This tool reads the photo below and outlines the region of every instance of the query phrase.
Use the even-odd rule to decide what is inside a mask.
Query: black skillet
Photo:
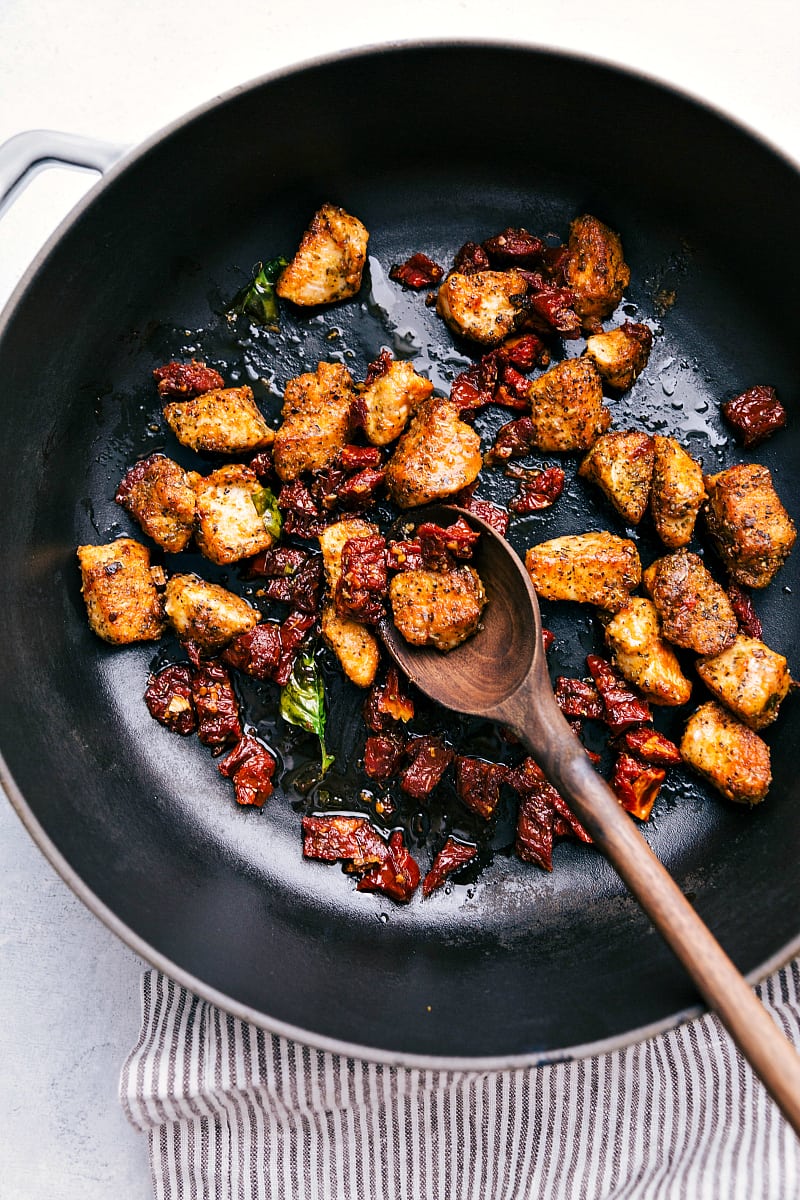
[[[201,354],[222,365],[227,381],[250,381],[269,412],[286,378],[340,353],[358,379],[383,344],[422,365],[443,392],[467,359],[429,308],[384,280],[390,265],[419,249],[446,264],[460,245],[514,224],[563,236],[574,214],[590,210],[621,231],[633,276],[623,313],[652,323],[657,333],[650,366],[627,398],[612,402],[616,423],[674,432],[710,470],[744,459],[769,464],[786,505],[797,516],[793,467],[798,455],[793,284],[800,274],[793,221],[800,199],[800,176],[775,152],[719,115],[655,83],[591,62],[522,48],[460,44],[390,48],[346,56],[255,83],[178,122],[116,167],[40,255],[4,316],[0,339],[4,432],[0,542],[5,671],[0,726],[4,785],[32,835],[81,898],[137,951],[191,988],[243,1017],[311,1042],[405,1063],[433,1058],[472,1065],[546,1061],[635,1040],[699,1010],[691,985],[607,864],[591,850],[563,842],[551,876],[515,860],[499,828],[492,857],[475,880],[404,908],[355,890],[339,869],[301,859],[298,792],[276,793],[261,814],[237,808],[207,752],[152,723],[140,698],[156,648],[113,649],[96,640],[85,625],[74,546],[136,531],[112,499],[125,466],[146,451],[177,449],[160,422],[149,371],[167,356]],[[677,771],[659,801],[645,835],[742,971],[757,979],[800,950],[796,887],[800,810],[796,760],[800,709],[792,696],[771,733],[774,781],[767,803],[751,813],[726,804]],[[357,300],[312,317],[286,313],[278,336],[227,323],[219,314],[257,260],[292,251],[310,215],[323,199],[342,204],[370,229],[370,270]],[[718,418],[718,402],[755,383],[773,383],[789,408],[789,427],[757,452],[740,452]],[[569,489],[556,507],[515,525],[516,546],[591,527],[625,532],[598,496],[574,479],[575,460],[566,460]],[[798,587],[796,556],[756,602],[768,642],[797,664],[799,631],[791,592]],[[558,638],[553,662],[558,673],[583,673],[582,657],[597,641],[586,612],[568,607],[543,614]],[[361,699],[331,678],[330,739],[342,765],[358,755]],[[314,750],[308,740],[280,730],[264,698],[250,697],[265,735],[278,739],[288,773]],[[489,730],[472,731],[471,750],[480,754],[497,741]],[[645,525],[638,535],[645,562],[659,552]],[[499,478],[485,489],[506,500],[513,485]],[[505,417],[490,411],[483,420],[487,436]]]

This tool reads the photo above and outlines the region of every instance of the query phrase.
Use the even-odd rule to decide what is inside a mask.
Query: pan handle
[[[15,135],[0,145],[0,216],[16,199],[23,189],[39,171],[52,166],[86,169],[104,173],[128,151],[126,146],[52,130],[31,130]]]

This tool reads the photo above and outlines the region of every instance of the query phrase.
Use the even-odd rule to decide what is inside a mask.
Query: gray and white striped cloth
[[[659,1037],[595,1058],[553,1066],[497,1072],[448,1072],[397,1068],[338,1056],[295,1043],[242,1022],[194,996],[155,970],[144,975],[141,1037],[122,1068],[121,1101],[132,1124],[148,1135],[156,1200],[622,1200],[800,1200],[800,1145],[714,1016],[707,1015]],[[764,982],[758,992],[782,1028],[800,1047],[800,959]]]

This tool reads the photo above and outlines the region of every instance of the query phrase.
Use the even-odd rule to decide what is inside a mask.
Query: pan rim
[[[281,1021],[237,1001],[210,986],[163,955],[125,924],[84,882],[45,832],[19,789],[0,750],[0,786],[37,847],[83,905],[140,958],[204,1000],[243,1021],[251,1023],[272,1034],[301,1042],[320,1050],[362,1060],[415,1069],[462,1071],[495,1071],[542,1066],[610,1053],[655,1037],[709,1012],[701,1002],[653,1022],[598,1041],[522,1054],[481,1057],[424,1055],[365,1046],[325,1036]],[[230,100],[275,82],[344,61],[412,51],[459,49],[503,51],[591,65],[636,80],[702,110],[764,148],[793,172],[800,173],[800,161],[745,121],[690,90],[668,82],[651,73],[602,57],[538,43],[486,38],[435,38],[427,39],[402,39],[364,45],[318,56],[268,72],[218,94],[160,128],[130,150],[86,193],[57,226],[28,266],[0,314],[0,341],[22,300],[55,246],[91,205],[125,172],[164,140]],[[800,954],[800,931],[796,937],[744,977],[753,987]]]

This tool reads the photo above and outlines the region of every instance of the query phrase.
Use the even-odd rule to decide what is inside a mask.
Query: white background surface
[[[34,127],[60,128],[130,145],[191,108],[250,78],[303,59],[358,45],[416,38],[477,38],[519,41],[567,49],[622,63],[671,82],[733,114],[800,161],[800,4],[795,0],[769,0],[757,7],[739,0],[676,0],[656,5],[645,0],[553,0],[546,5],[535,0],[406,0],[401,4],[363,6],[356,0],[235,1],[185,0],[0,0],[0,140]],[[8,804],[0,797],[0,1200],[106,1200],[112,1194],[131,1200],[145,1200],[150,1194],[145,1143],[128,1128],[116,1103],[117,1071],[138,1030],[140,961],[85,911],[31,844]],[[0,224],[0,305],[5,300],[33,254],[91,182],[89,174],[52,171],[38,177]],[[509,120],[535,121],[535,106],[519,113],[509,107]]]

